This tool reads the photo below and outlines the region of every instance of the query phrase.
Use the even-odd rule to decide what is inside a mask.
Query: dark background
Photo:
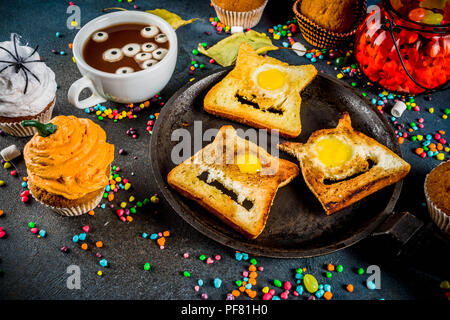
[[[7,183],[0,189],[0,207],[5,213],[0,222],[7,234],[7,239],[0,239],[0,299],[200,299],[200,294],[206,292],[211,299],[224,299],[227,293],[236,288],[234,281],[242,278],[242,271],[247,270],[249,262],[234,260],[234,250],[224,247],[205,237],[188,225],[161,199],[161,203],[137,212],[132,223],[121,223],[112,209],[97,209],[94,217],[87,215],[76,218],[65,218],[54,213],[33,200],[26,204],[22,203],[19,195],[23,190],[20,177],[26,176],[24,161],[20,158],[13,161],[19,172],[19,178],[11,176],[8,170],[0,169],[0,179]],[[295,283],[294,269],[305,266],[321,283],[331,283],[334,299],[444,299],[443,291],[438,287],[441,280],[448,279],[448,246],[434,236],[440,233],[430,222],[424,203],[423,184],[425,175],[440,162],[433,158],[421,159],[412,152],[419,145],[407,141],[401,146],[404,157],[413,167],[404,182],[403,189],[395,211],[408,211],[424,221],[427,225],[420,239],[411,245],[399,259],[392,259],[389,255],[390,247],[383,242],[366,240],[344,250],[325,256],[306,259],[277,259],[256,257],[264,271],[259,273],[257,287],[259,299],[262,295],[260,289],[268,284],[272,288],[274,278]],[[66,26],[68,1],[0,1],[0,41],[10,40],[10,32],[18,33],[32,46],[39,45],[39,53],[54,72],[59,86],[54,115],[71,114],[92,119],[106,130],[109,142],[115,145],[115,164],[121,167],[121,176],[131,180],[132,190],[120,193],[116,204],[132,195],[139,200],[159,192],[152,176],[148,156],[150,136],[145,130],[149,114],[160,111],[155,104],[132,120],[124,120],[114,123],[109,119],[99,122],[93,114],[89,115],[71,106],[67,100],[67,92],[72,82],[81,77],[68,48],[77,30],[68,30]],[[187,72],[193,57],[191,52],[201,41],[213,45],[225,36],[216,33],[208,19],[216,15],[208,1],[135,1],[131,3],[108,0],[79,1],[73,2],[80,7],[82,26],[90,20],[102,14],[100,9],[118,6],[132,10],[135,3],[143,10],[165,8],[187,19],[198,17],[199,21],[178,29],[179,55],[175,72],[169,84],[161,93],[164,102],[192,77],[199,78],[206,72],[222,68],[217,65],[210,65],[207,57],[199,56],[194,58],[207,66],[203,70],[196,70],[193,76]],[[406,111],[400,120],[406,124],[421,117],[425,118],[425,134],[441,129],[450,131],[449,121],[441,118],[443,108],[449,107],[449,91],[433,94],[430,102],[419,96],[416,101],[421,108],[421,112]],[[291,1],[272,1],[266,7],[262,20],[255,30],[265,32],[274,25],[283,24],[293,17]],[[364,286],[368,275],[358,276],[354,270],[373,264],[381,267],[381,289],[372,291]],[[67,267],[73,264],[81,268],[81,290],[70,290],[66,288]],[[172,231],[164,250],[160,250],[155,241],[141,238],[142,231],[149,234],[166,230]],[[287,50],[278,50],[269,55],[292,64],[309,63],[305,57],[299,57]],[[87,239],[90,249],[84,252],[71,240],[73,235],[81,233],[83,225],[89,225],[91,229]],[[15,143],[22,150],[28,139],[0,135],[0,149]],[[326,263],[343,264],[344,272],[327,280],[324,276]],[[38,228],[47,230],[47,237],[40,239],[31,233],[27,225],[30,220],[36,222]],[[197,258],[202,254],[210,258],[220,253],[222,260],[209,266]],[[322,62],[317,64],[317,68],[333,75],[337,73],[333,66]],[[101,268],[95,254],[98,250],[109,262],[109,268]],[[140,138],[133,139],[125,133],[131,127],[137,129]],[[193,288],[201,277],[206,283],[197,294]],[[222,288],[216,290],[212,283],[217,276],[223,280]],[[344,288],[348,282],[355,286],[355,293],[347,293]],[[68,52],[65,56],[51,54],[52,49]],[[100,239],[105,246],[96,251],[94,243]],[[152,271],[143,271],[144,262],[151,262]],[[70,253],[65,254],[59,251],[64,244],[70,248]],[[379,92],[365,90],[371,99]],[[127,150],[127,155],[117,155],[120,148]],[[183,270],[189,270],[191,278],[183,277]],[[435,108],[435,115],[426,111],[430,106]],[[297,32],[293,39],[304,41]],[[185,251],[191,255],[189,259],[182,258]],[[60,32],[64,37],[56,38],[55,32]],[[103,271],[102,278],[97,275],[98,269]]]

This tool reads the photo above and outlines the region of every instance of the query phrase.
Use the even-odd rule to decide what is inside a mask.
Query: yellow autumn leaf
[[[175,30],[180,27],[191,23],[197,20],[198,20],[198,18],[194,18],[189,20],[183,20],[180,16],[165,9],[155,9],[153,10],[146,10],[147,13],[150,13],[160,17],[168,22]]]
[[[207,50],[199,43],[198,51],[207,56],[214,59],[219,65],[226,67],[234,64],[236,60],[241,43],[246,42],[259,54],[263,54],[269,51],[278,49],[278,47],[274,46],[270,38],[266,35],[262,33],[259,33],[253,30],[249,30],[248,32],[241,32],[233,34],[223,39]]]

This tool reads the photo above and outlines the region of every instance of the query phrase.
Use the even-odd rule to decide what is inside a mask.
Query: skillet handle
[[[394,213],[389,216],[375,231],[372,235],[374,237],[385,237],[389,238],[389,240],[394,242],[395,246],[392,248],[397,248],[396,254],[398,254],[402,247],[421,229],[424,224],[424,222],[416,218],[415,216],[408,212],[404,211],[405,212]]]

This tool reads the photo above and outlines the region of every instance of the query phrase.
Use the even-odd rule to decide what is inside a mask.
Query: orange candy
[[[328,264],[327,266],[327,270],[330,271],[334,271],[335,270],[335,266],[332,264]]]
[[[164,246],[165,242],[165,238],[163,237],[161,237],[157,239],[157,242],[159,246]]]
[[[126,220],[129,222],[132,222],[133,220],[134,219],[130,216],[127,216]]]
[[[330,300],[332,298],[333,294],[331,292],[327,291],[328,292],[325,292],[323,296],[326,300]]]
[[[250,278],[248,282],[253,286],[256,285],[256,279],[254,278]]]
[[[256,266],[252,264],[249,266],[249,271],[254,272],[252,271],[256,271]]]
[[[415,153],[418,155],[420,155],[425,151],[421,148],[417,148],[415,151]]]
[[[95,214],[94,210],[91,210],[87,213],[92,216]]]
[[[240,288],[239,286],[239,291],[243,292],[247,289],[243,286],[241,286]]]
[[[250,289],[246,289],[245,291],[250,298],[255,298],[257,293],[256,291]]]
[[[81,245],[81,249],[86,250],[87,250],[88,246],[86,243],[84,243]]]
[[[249,277],[250,278],[257,278],[257,273],[255,271],[251,271],[253,272],[250,272]]]
[[[1,217],[4,213],[4,211],[2,210],[0,210],[0,215]]]
[[[97,247],[99,248],[103,247],[103,245],[102,241],[97,241],[96,244]]]
[[[346,290],[349,292],[353,292],[354,288],[352,284],[348,284],[346,287]]]
[[[170,236],[170,232],[168,231],[164,231],[163,234],[164,237],[166,237]]]
[[[233,296],[236,297],[240,296],[240,291],[238,290],[233,290],[232,293]]]
[[[405,139],[403,137],[399,137],[398,139],[398,143],[401,144],[403,144]]]

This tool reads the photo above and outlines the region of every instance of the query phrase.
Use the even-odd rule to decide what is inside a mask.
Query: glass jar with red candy
[[[385,0],[381,5],[369,7],[371,11],[359,28],[355,45],[355,55],[361,70],[371,81],[377,83],[390,91],[411,94],[429,93],[444,88],[450,78],[450,0]]]

